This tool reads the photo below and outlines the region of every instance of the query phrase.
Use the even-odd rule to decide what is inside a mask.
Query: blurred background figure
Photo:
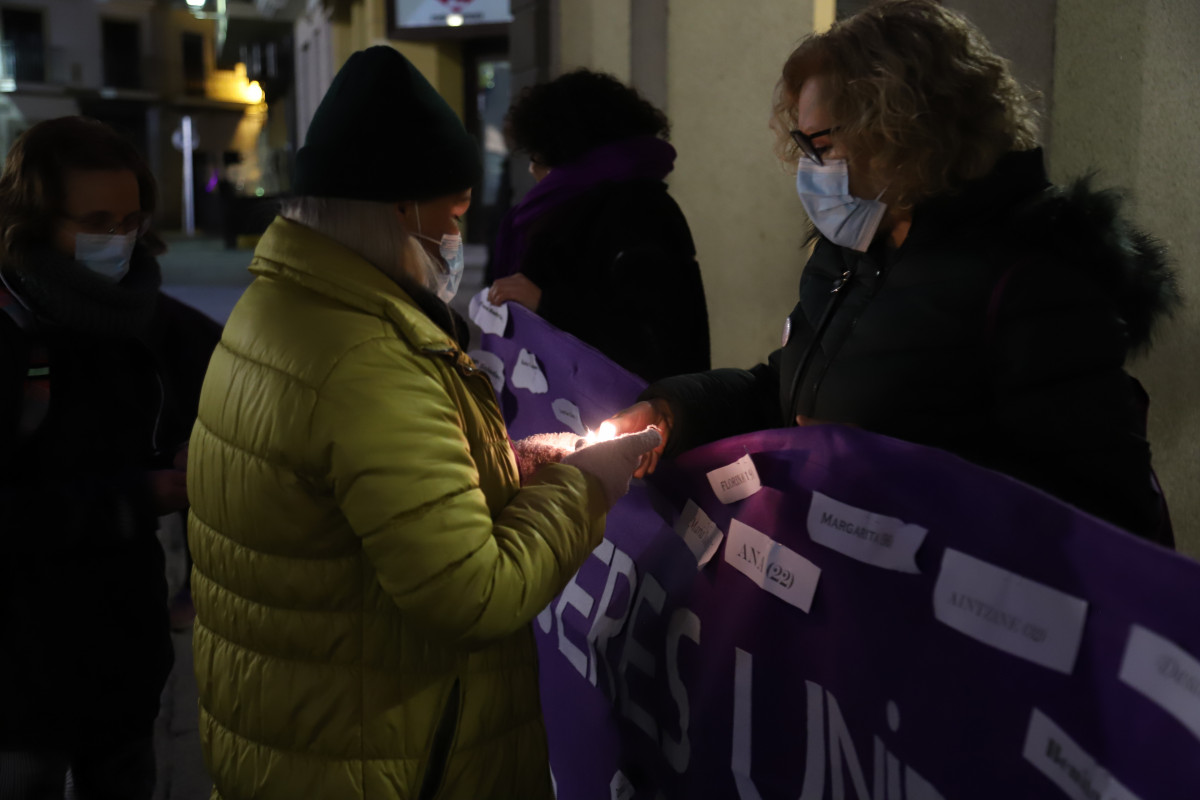
[[[163,554],[155,534],[158,518],[186,508],[184,441],[195,412],[197,381],[215,341],[216,325],[159,294],[158,241],[147,229],[156,204],[156,185],[137,149],[104,124],[75,116],[36,124],[14,142],[0,180],[0,424],[0,641],[0,795],[17,800],[62,797],[68,769],[78,798],[149,798],[156,780],[152,728],[172,660]]]
[[[630,371],[648,380],[682,372],[707,369],[710,365],[708,320],[703,287],[690,229],[663,181],[674,167],[675,150],[666,140],[670,128],[666,116],[632,89],[608,75],[581,69],[523,91],[507,115],[507,131],[516,148],[528,152],[537,185],[511,210],[500,228],[489,273],[491,303],[514,301],[534,311],[554,325],[593,346]]]
[[[1003,60],[965,18],[930,0],[896,0],[877,4],[803,40],[786,61],[777,87],[774,124],[780,157],[795,169],[798,199],[815,227],[816,246],[800,281],[799,301],[783,325],[782,346],[752,370],[727,369],[667,379],[649,387],[642,402],[620,418],[617,429],[639,430],[650,422],[668,428],[668,455],[719,438],[758,429],[835,422],[942,449],[1021,480],[1136,534],[1170,546],[1174,537],[1154,473],[1146,433],[1147,395],[1123,367],[1129,357],[1149,349],[1153,330],[1178,304],[1174,275],[1159,244],[1125,220],[1118,194],[1091,190],[1086,180],[1061,188],[1047,181],[1032,105]]]

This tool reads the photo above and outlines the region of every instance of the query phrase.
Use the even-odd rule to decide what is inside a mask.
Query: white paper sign
[[[810,609],[821,571],[815,564],[740,521],[734,519],[731,523],[725,550],[725,561],[750,579],[762,589],[807,613]]]
[[[697,561],[698,567],[702,567],[712,559],[724,538],[723,532],[692,500],[688,501],[675,527],[676,533],[682,538]]]
[[[514,366],[510,381],[513,387],[526,389],[534,394],[545,394],[548,390],[548,383],[535,355],[525,349],[521,349],[518,356],[517,364]]]
[[[964,634],[1003,651],[1066,674],[1072,672],[1082,635],[1088,604],[1083,600],[954,550],[946,548],[934,593],[934,612],[938,620]]]
[[[761,487],[760,479],[751,457],[747,454],[731,464],[707,473],[707,477],[717,498],[723,503],[728,504],[742,500],[756,493]]]
[[[1155,703],[1189,729],[1196,737],[1200,739],[1200,661],[1174,643],[1140,626],[1133,624],[1119,674],[1121,680]]]
[[[558,398],[551,404],[555,417],[561,422],[565,424],[575,433],[580,436],[586,435],[587,430],[581,419],[579,408],[572,402],[564,398]]]
[[[619,770],[614,775],[610,782],[610,800],[631,800],[635,793],[635,788],[628,778]]]
[[[1025,759],[1054,783],[1069,797],[1075,800],[1138,800],[1134,794],[1113,777],[1089,754],[1040,710],[1035,708],[1032,712],[1023,753]]]
[[[503,336],[506,330],[509,316],[509,310],[506,303],[499,306],[492,305],[487,299],[488,288],[485,288],[471,298],[468,309],[470,317],[480,328],[484,333]]]
[[[490,379],[497,396],[501,394],[505,384],[504,364],[501,358],[493,353],[485,351],[472,351],[468,354],[476,364]]]
[[[883,568],[909,573],[918,574],[915,556],[927,533],[927,529],[914,524],[907,524],[897,518],[884,516],[840,502],[814,491],[807,520],[808,534],[816,542],[857,560]]]

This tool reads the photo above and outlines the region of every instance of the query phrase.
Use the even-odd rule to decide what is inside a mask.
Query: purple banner
[[[558,798],[710,797],[887,800],[938,798],[1159,798],[1200,796],[1200,564],[1120,531],[1029,487],[948,454],[839,425],[752,433],[692,450],[634,487],[610,514],[605,540],[535,624],[540,649],[543,702]],[[501,396],[513,437],[572,429],[569,402],[589,427],[633,401],[643,384],[593,350],[515,305],[501,327],[494,318],[482,346],[503,364]]]

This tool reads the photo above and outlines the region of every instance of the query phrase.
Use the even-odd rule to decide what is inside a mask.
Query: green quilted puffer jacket
[[[258,276],[235,308],[208,370],[190,449],[188,488],[192,503],[189,526],[196,619],[194,649],[204,755],[219,798],[550,798],[552,793],[538,690],[536,652],[530,622],[570,578],[603,536],[605,503],[601,484],[573,467],[549,464],[522,487],[490,381],[399,285],[351,251],[300,224],[277,218],[262,239],[250,268]]]

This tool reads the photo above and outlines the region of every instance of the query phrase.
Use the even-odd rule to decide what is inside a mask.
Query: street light
[[[459,27],[463,25],[465,20],[462,14],[456,13],[447,14],[446,20],[446,24],[451,27]]]
[[[206,3],[206,0],[186,0],[186,4],[191,8],[196,9],[203,8]]]
[[[255,104],[262,102],[264,98],[264,92],[260,85],[257,81],[249,81],[243,91],[244,98],[248,103]]]

